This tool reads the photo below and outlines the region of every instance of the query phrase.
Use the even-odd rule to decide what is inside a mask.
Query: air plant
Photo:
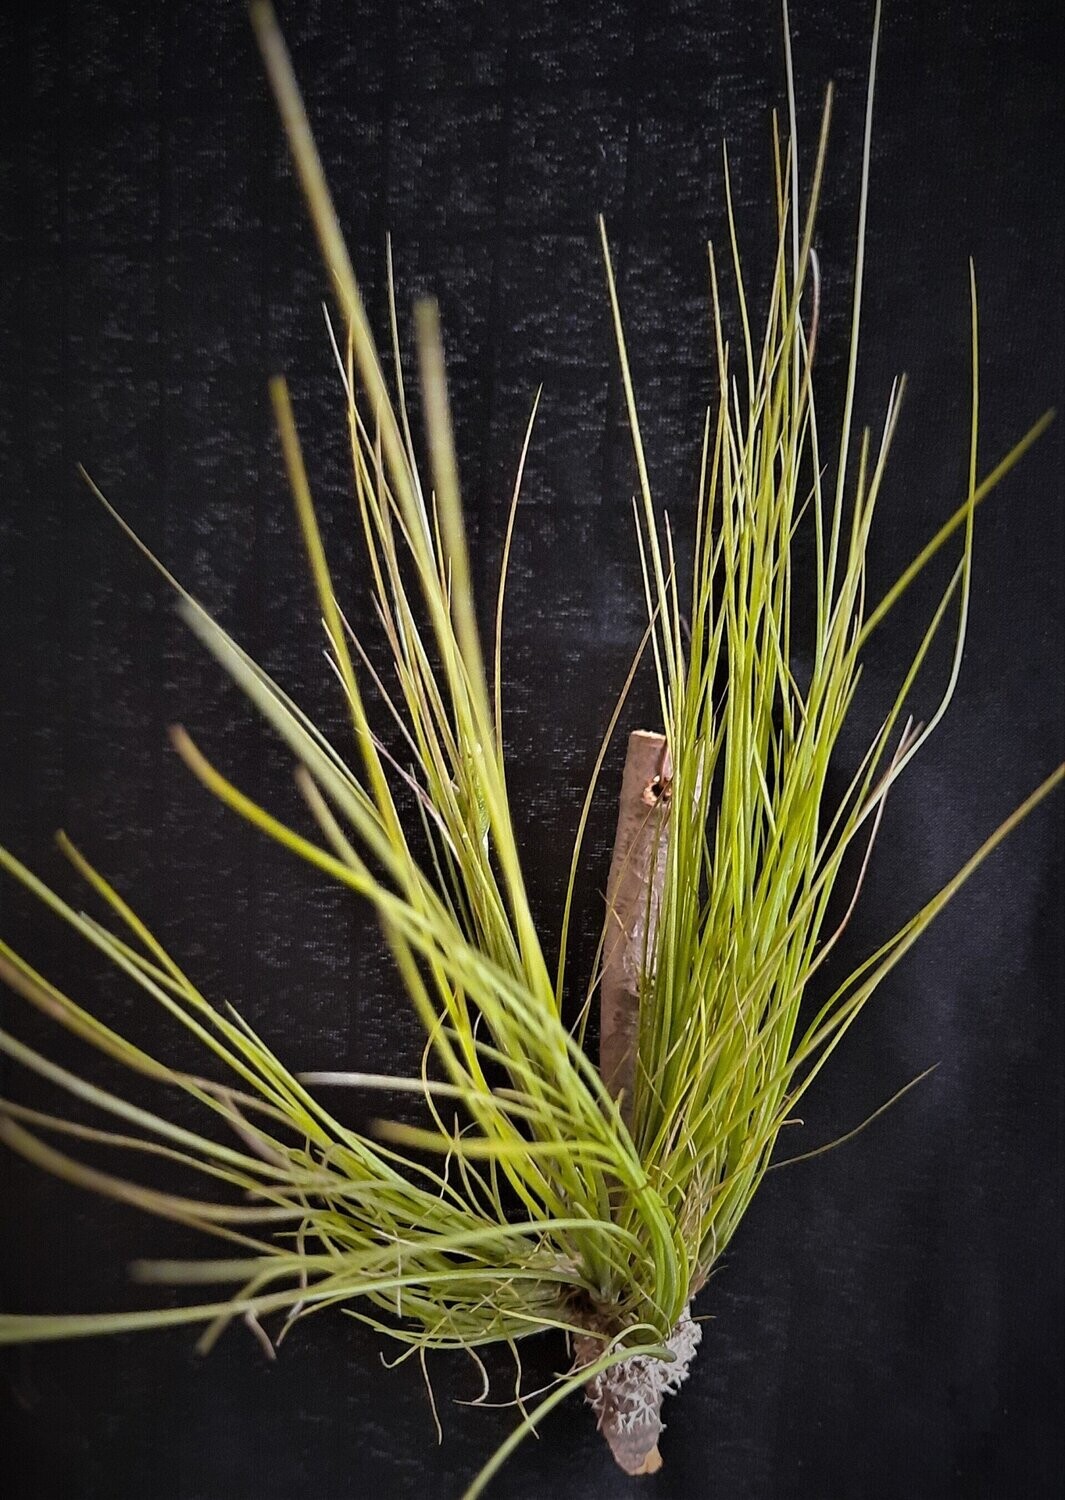
[[[17,994],[136,1075],[192,1096],[204,1113],[204,1134],[126,1101],[0,1032],[4,1054],[119,1123],[95,1129],[9,1101],[0,1102],[0,1136],[8,1147],[61,1178],[224,1240],[219,1259],[138,1264],[142,1281],[219,1289],[192,1305],[100,1316],[0,1316],[0,1343],[200,1323],[206,1349],[234,1319],[282,1319],[275,1340],[308,1315],[335,1305],[402,1344],[404,1357],[504,1343],[559,1329],[571,1339],[572,1364],[469,1485],[473,1500],[540,1417],[582,1387],[619,1462],[633,1474],[657,1467],[662,1396],[683,1382],[700,1336],[691,1303],[731,1240],[770,1163],[781,1128],[877,987],[985,858],[1065,775],[1061,766],[978,848],[948,883],[811,1013],[803,998],[852,911],[888,795],[946,713],[959,675],[969,605],[975,510],[1049,423],[1049,412],[981,479],[978,461],[978,318],[972,279],[972,415],[968,494],[883,598],[870,602],[865,569],[904,383],[892,386],[880,433],[853,433],[878,10],[869,78],[845,405],[831,460],[814,401],[820,284],[813,239],[832,106],[828,92],[809,192],[800,197],[790,43],[787,48],[790,142],[774,127],[776,249],[764,326],[756,333],[748,307],[730,194],[726,191],[728,268],[742,323],[738,347],[725,341],[716,252],[708,256],[718,385],[702,434],[692,580],[682,586],[671,532],[653,501],[605,226],[601,242],[639,483],[635,512],[648,626],[602,744],[579,820],[553,966],[532,919],[506,780],[500,658],[505,582],[531,417],[507,525],[490,668],[478,633],[436,307],[420,303],[415,318],[430,471],[422,473],[408,414],[394,294],[390,303],[390,391],[280,34],[267,4],[253,4],[253,21],[336,297],[335,342],[368,575],[393,671],[387,681],[348,624],[333,587],[285,382],[271,382],[273,413],[355,751],[347,757],[168,573],[186,622],[293,754],[309,820],[297,828],[247,797],[177,728],[175,750],[209,792],[319,873],[370,902],[426,1036],[420,1077],[291,1073],[234,1010],[214,1005],[97,868],[61,834],[61,848],[116,920],[110,928],[71,906],[6,850],[0,864],[202,1043],[212,1076],[183,1072],[125,1039],[1,943],[0,975]],[[592,795],[644,650],[653,658],[663,730],[631,739],[600,954],[575,1023],[563,1015],[575,887]],[[889,710],[838,802],[829,802],[829,767],[857,690],[865,644],[929,559],[960,538],[960,556]],[[46,1139],[53,1135],[171,1159],[206,1179],[202,1196],[177,1196],[86,1165]],[[335,1083],[410,1092],[425,1109],[421,1127],[382,1120],[370,1134],[348,1129],[322,1100]],[[906,717],[907,698],[935,637],[953,628],[953,659],[939,705],[923,727]],[[798,529],[807,530],[816,602],[811,659],[800,666],[792,647]],[[862,863],[844,920],[828,931],[829,906],[852,848]],[[404,763],[387,749],[368,707],[367,684],[399,737]],[[585,1051],[585,1029],[601,983],[601,1067]]]

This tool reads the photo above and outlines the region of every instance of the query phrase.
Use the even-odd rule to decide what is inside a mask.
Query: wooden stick
[[[600,1074],[614,1098],[622,1094],[622,1115],[631,1124],[636,1055],[639,1027],[640,979],[646,956],[651,953],[665,872],[672,769],[665,735],[638,729],[630,735],[623,773],[616,835],[608,881],[600,1001]]]
[[[687,1377],[701,1337],[701,1326],[693,1321],[686,1307],[666,1344],[674,1357],[671,1363],[637,1353],[586,1383],[585,1398],[596,1414],[598,1427],[608,1444],[616,1463],[629,1475],[653,1474],[663,1466],[658,1443],[663,1427],[661,1412],[664,1397],[677,1391]],[[593,1362],[602,1352],[602,1342],[592,1337],[578,1337],[575,1342],[576,1367]]]
[[[616,834],[608,882],[600,998],[600,1073],[612,1096],[621,1098],[621,1113],[631,1126],[639,1033],[641,979],[651,960],[665,876],[672,787],[672,767],[664,734],[637,730],[630,735],[623,773]],[[629,1475],[653,1474],[663,1465],[658,1440],[662,1430],[661,1409],[664,1396],[676,1390],[686,1377],[702,1332],[686,1307],[667,1341],[675,1359],[670,1363],[636,1354],[587,1383],[584,1391],[617,1464]],[[601,1340],[588,1335],[575,1340],[575,1369],[593,1362],[602,1350]],[[594,1333],[610,1335],[617,1331],[602,1311],[590,1315],[585,1325]]]

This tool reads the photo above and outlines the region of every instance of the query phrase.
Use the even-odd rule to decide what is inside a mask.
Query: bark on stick
[[[588,1381],[585,1387],[586,1400],[596,1414],[598,1425],[618,1465],[629,1475],[652,1474],[663,1465],[658,1443],[664,1425],[660,1416],[665,1395],[674,1394],[686,1379],[701,1337],[701,1327],[691,1319],[690,1308],[686,1308],[666,1344],[675,1358],[670,1362],[637,1354]],[[602,1343],[590,1337],[575,1340],[576,1365],[589,1364],[602,1353]]]
[[[630,1124],[639,1023],[639,981],[646,954],[653,950],[654,930],[665,872],[671,780],[671,767],[665,735],[641,730],[630,734],[623,774],[616,835],[608,881],[600,1002],[600,1073],[613,1097],[623,1092],[622,1115]]]

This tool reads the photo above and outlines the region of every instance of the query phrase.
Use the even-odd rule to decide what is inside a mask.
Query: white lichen
[[[701,1327],[690,1316],[690,1307],[685,1310],[665,1344],[674,1358],[670,1361],[637,1354],[590,1379],[585,1386],[586,1399],[597,1415],[597,1424],[620,1467],[630,1474],[650,1472],[658,1466],[657,1443],[664,1426],[660,1413],[664,1396],[676,1393],[688,1375],[701,1335]],[[590,1338],[577,1340],[576,1365],[592,1363],[602,1350],[597,1341]]]

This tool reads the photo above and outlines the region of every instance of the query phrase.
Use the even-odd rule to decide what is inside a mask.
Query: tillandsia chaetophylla
[[[617,1459],[632,1473],[656,1467],[662,1397],[683,1379],[699,1341],[691,1301],[728,1245],[770,1162],[780,1129],[872,992],[987,854],[1063,776],[1057,770],[900,931],[808,1014],[801,1001],[838,939],[825,918],[848,850],[870,851],[887,795],[942,718],[957,683],[969,604],[974,510],[1046,426],[1045,417],[982,479],[978,463],[977,303],[973,289],[973,409],[967,497],[879,602],[867,599],[866,560],[903,388],[892,388],[880,434],[853,433],[875,58],[870,73],[845,410],[831,466],[814,399],[820,296],[813,242],[831,106],[827,101],[809,192],[800,193],[789,55],[789,143],[774,135],[776,263],[760,337],[752,333],[726,172],[726,256],[709,255],[718,394],[703,427],[692,579],[683,594],[672,539],[652,497],[605,227],[602,247],[639,480],[636,514],[639,547],[663,733],[653,766],[635,776],[633,825],[620,833],[601,958],[622,972],[605,1005],[628,1009],[619,1052],[597,1070],[583,1047],[596,975],[574,1025],[562,1012],[575,881],[592,791],[583,806],[553,964],[532,918],[507,787],[501,731],[501,584],[489,668],[476,623],[436,309],[424,303],[416,315],[429,470],[420,469],[404,392],[395,309],[389,329],[395,376],[389,389],[281,39],[267,6],[253,6],[255,25],[336,295],[334,333],[368,570],[395,676],[380,678],[336,600],[285,383],[273,381],[271,398],[334,667],[354,734],[350,762],[194,600],[178,588],[184,618],[292,751],[314,832],[288,825],[229,782],[179,729],[173,743],[193,773],[238,813],[330,879],[371,902],[428,1039],[421,1078],[345,1075],[345,1083],[410,1091],[424,1101],[428,1124],[353,1132],[322,1101],[332,1076],[294,1076],[238,1017],[212,1003],[106,880],[67,840],[62,847],[118,921],[112,932],[65,903],[8,853],[3,866],[203,1042],[214,1075],[182,1072],[124,1039],[4,945],[0,970],[12,989],[132,1071],[183,1090],[229,1131],[222,1138],[181,1127],[61,1068],[4,1031],[5,1054],[121,1122],[118,1132],[96,1132],[11,1102],[0,1107],[0,1133],[9,1147],[62,1177],[227,1240],[220,1259],[143,1264],[137,1274],[156,1283],[228,1289],[193,1306],[108,1316],[0,1319],[5,1342],[198,1322],[207,1348],[232,1319],[282,1320],[279,1334],[314,1310],[342,1302],[415,1354],[519,1340],[548,1328],[571,1337],[573,1365],[531,1415],[584,1388]],[[855,694],[865,644],[925,564],[948,545],[961,555],[894,701],[840,801],[827,805],[829,764]],[[165,1154],[216,1183],[216,1195],[178,1197],[87,1166],[47,1138],[61,1134]],[[924,727],[907,719],[908,694],[940,628],[954,625],[956,649],[940,705]],[[791,649],[798,528],[810,539],[816,609],[811,660],[800,666]],[[741,339],[726,343],[718,290],[727,273],[741,306]],[[366,703],[372,689],[402,740],[401,766]],[[476,1496],[527,1430],[524,1421],[470,1486]],[[596,762],[594,786],[626,695],[622,695]],[[411,801],[420,817],[410,832],[400,812]]]

